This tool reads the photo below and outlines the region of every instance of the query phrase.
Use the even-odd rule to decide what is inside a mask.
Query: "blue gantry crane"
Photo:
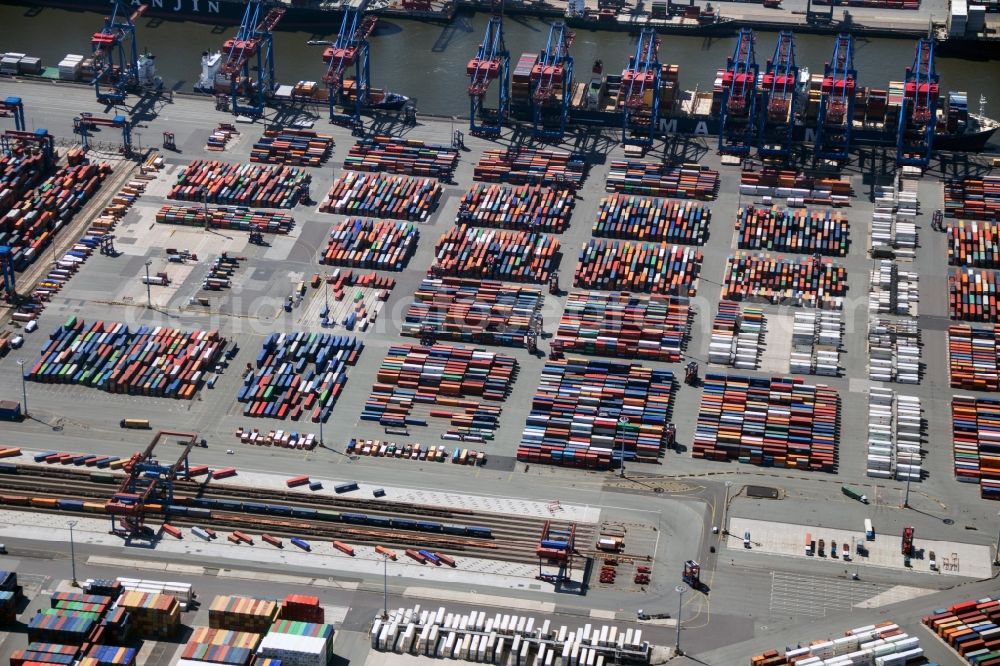
[[[755,59],[754,33],[751,29],[741,28],[732,56],[728,58],[722,82],[723,90],[720,115],[719,153],[746,156],[756,143],[759,119],[756,108],[756,82],[760,71]]]
[[[477,135],[494,137],[499,135],[508,111],[510,98],[510,78],[509,73],[510,55],[505,44],[503,30],[502,2],[494,2],[493,13],[486,27],[484,37],[475,57],[467,64],[467,74],[470,80],[468,91],[470,102],[470,132]],[[486,111],[484,107],[485,97],[490,86],[495,79],[498,83],[498,104],[495,114]]]
[[[924,168],[928,166],[932,155],[939,88],[939,77],[935,69],[933,40],[922,38],[916,44],[913,65],[906,70],[902,103],[900,109],[897,130],[897,149],[896,162],[898,166],[913,166]]]
[[[545,48],[540,54],[538,60],[532,69],[530,77],[532,94],[531,99],[533,114],[533,133],[536,138],[561,140],[564,135],[569,114],[570,101],[573,78],[573,59],[569,54],[569,49],[575,37],[575,33],[568,31],[564,23],[558,22],[551,25]]]
[[[115,494],[105,505],[106,512],[111,516],[112,532],[130,537],[140,535],[144,532],[144,522],[147,503],[161,504],[165,513],[169,513],[169,507],[173,504],[174,482],[180,474],[185,479],[189,479],[189,453],[198,441],[197,433],[170,431],[158,431],[145,451],[136,453],[122,466],[126,475]],[[185,446],[176,461],[172,465],[162,464],[154,454],[157,446],[169,438]]]
[[[131,15],[128,5],[122,0],[111,0],[112,10],[100,31],[94,33],[91,41],[94,66],[94,77],[92,82],[99,102],[106,104],[117,104],[124,101],[130,89],[134,89],[139,85],[140,73],[139,56],[135,30],[135,21],[146,11],[146,5],[139,5]]]
[[[84,151],[89,150],[89,134],[92,129],[100,127],[110,127],[122,130],[122,150],[125,155],[131,154],[132,149],[131,134],[131,122],[128,117],[120,114],[110,118],[98,117],[88,113],[84,113],[74,119],[74,132],[81,137],[81,144]]]
[[[223,56],[224,60],[219,73],[230,81],[231,108],[235,115],[261,116],[264,110],[266,99],[271,96],[276,85],[274,74],[274,53],[272,32],[286,12],[283,7],[275,7],[265,10],[261,0],[250,0],[247,4],[236,37],[228,40],[224,43]],[[239,102],[242,91],[249,103],[245,106]],[[251,75],[251,63],[255,59],[257,64],[252,68],[256,73],[256,80]]]
[[[789,31],[780,31],[772,57],[767,61],[760,87],[760,111],[763,117],[760,127],[758,152],[762,158],[773,159],[787,159],[791,154],[793,143],[793,132],[797,103],[797,87],[799,72],[795,57],[795,46],[793,33]]]
[[[16,96],[10,96],[0,102],[0,115],[12,117],[14,120],[16,131],[25,131],[25,125],[24,106],[21,98]]]
[[[4,245],[0,247],[0,275],[2,275],[4,300],[8,302],[13,302],[16,298],[16,283],[15,272],[13,262],[13,251],[10,246]]]
[[[841,34],[837,36],[831,60],[825,64],[816,129],[815,148],[814,152],[817,158],[842,162],[848,159],[851,142],[857,79],[857,75],[853,61],[853,37],[849,34]]]
[[[661,71],[658,55],[660,41],[653,28],[644,28],[640,34],[634,55],[630,57],[628,64],[622,75],[621,88],[624,98],[622,144],[631,145],[648,147],[652,145],[659,119]]]
[[[54,137],[44,128],[39,128],[33,131],[8,130],[0,135],[0,152],[11,153],[25,144],[35,144],[44,157],[46,170],[55,163],[55,154]]]
[[[312,40],[309,44],[326,46],[322,58],[327,65],[324,81],[328,89],[330,121],[336,120],[334,106],[338,101],[346,107],[350,104],[353,96],[354,113],[351,119],[355,122],[360,121],[361,109],[369,105],[371,88],[370,79],[369,43],[368,39],[378,20],[375,16],[365,16],[362,11],[354,8],[348,8],[345,12],[337,38],[334,42],[323,42]],[[354,80],[345,79],[352,65],[354,69]]]

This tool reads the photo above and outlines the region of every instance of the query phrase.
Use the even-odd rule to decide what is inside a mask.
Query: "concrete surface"
[[[994,548],[998,505],[979,500],[978,489],[953,479],[946,351],[947,306],[945,238],[929,229],[930,211],[942,206],[941,175],[959,173],[967,164],[959,159],[936,162],[920,184],[920,245],[912,267],[920,272],[924,380],[903,390],[921,398],[928,423],[924,481],[912,485],[909,509],[902,509],[903,485],[897,482],[873,482],[864,475],[867,398],[867,290],[871,262],[864,252],[873,207],[867,197],[874,182],[889,180],[874,167],[877,151],[864,150],[847,169],[857,195],[846,210],[853,242],[844,263],[848,273],[842,377],[820,380],[840,391],[842,416],[837,473],[821,474],[693,460],[688,452],[702,392],[679,385],[673,412],[681,448],[666,453],[660,465],[629,465],[627,480],[607,473],[514,464],[512,459],[544,361],[521,350],[503,350],[519,359],[520,370],[485,467],[459,469],[452,465],[347,457],[340,452],[348,437],[388,438],[379,427],[357,420],[387,346],[410,341],[397,335],[402,312],[432,258],[434,241],[451,225],[480,150],[497,144],[468,136],[454,184],[448,184],[437,213],[422,227],[418,247],[375,325],[362,335],[367,347],[325,429],[327,447],[308,452],[236,445],[235,428],[290,429],[290,422],[244,418],[235,398],[240,365],[257,352],[265,334],[308,327],[319,291],[289,316],[279,306],[296,281],[323,268],[315,260],[336,217],[298,206],[294,233],[265,249],[249,246],[243,233],[212,234],[153,223],[152,216],[180,167],[197,157],[244,162],[260,127],[241,125],[244,137],[224,154],[204,153],[205,139],[215,123],[230,120],[207,100],[177,96],[171,104],[160,100],[138,114],[146,143],[166,128],[175,132],[181,153],[166,153],[168,168],[116,231],[123,257],[94,256],[50,305],[23,349],[0,360],[0,399],[22,399],[16,359],[34,360],[49,332],[71,315],[186,328],[219,328],[243,350],[215,387],[189,402],[115,395],[70,386],[27,384],[31,420],[3,426],[3,443],[38,450],[62,450],[126,456],[148,445],[149,434],[118,429],[120,417],[151,418],[155,427],[197,430],[210,445],[193,453],[192,463],[239,467],[241,477],[266,472],[284,477],[306,473],[325,479],[355,479],[369,487],[406,488],[414,500],[476,495],[513,511],[547,511],[552,502],[599,512],[601,520],[631,523],[656,531],[654,576],[650,586],[592,587],[582,599],[544,588],[489,589],[499,603],[555,603],[555,613],[613,612],[621,620],[634,617],[637,608],[676,615],[680,600],[685,650],[712,665],[744,663],[750,654],[858,626],[870,618],[893,617],[914,631],[920,615],[935,607],[995,591],[995,581],[965,583],[951,590],[957,579],[883,567],[865,567],[858,582],[814,558],[784,557],[724,546],[721,536],[710,536],[711,526],[735,530],[733,520],[752,519],[851,531],[870,516],[883,534],[897,534],[911,524],[922,539]],[[125,559],[153,559],[205,568],[204,588],[233,591],[233,580],[218,580],[217,567],[358,583],[357,591],[333,589],[328,603],[350,607],[344,627],[357,632],[381,605],[381,571],[338,574],[298,563],[234,560],[228,551],[208,566],[203,555],[87,543],[90,553]],[[223,250],[249,258],[240,282],[209,311],[186,304],[200,282],[203,268],[196,267],[151,311],[134,291],[146,258],[163,259],[163,248],[184,243],[206,263]],[[738,205],[738,169],[723,166],[720,197],[710,204],[714,228],[706,247],[688,355],[704,360]],[[565,250],[560,271],[564,287],[574,272],[577,248],[588,238],[610,160],[622,157],[618,131],[571,138],[560,147],[584,153],[591,165],[569,229],[560,237]],[[89,87],[13,82],[6,89],[31,101],[33,112],[56,136],[69,137],[73,118],[82,109],[99,113]],[[65,543],[4,536],[18,570],[46,581],[67,577]],[[680,139],[658,147],[646,159],[676,159],[721,168],[710,139]],[[316,129],[334,134],[337,144],[330,164],[312,172],[314,200],[325,194],[352,142],[349,132],[319,122]],[[451,122],[423,118],[412,130],[381,117],[374,128],[441,143],[450,140]],[[424,583],[403,570],[393,580],[394,595],[409,587],[467,593],[479,578]],[[707,594],[674,592],[684,559],[701,561]],[[546,296],[543,317],[546,335],[555,331],[565,298]],[[241,591],[288,589],[291,583],[270,584],[250,576],[236,577]],[[781,500],[748,499],[747,484],[777,487]],[[841,483],[858,487],[873,500],[867,508],[840,495]],[[412,428],[410,441],[438,443],[441,427]],[[816,589],[808,614],[792,598],[805,585]],[[86,575],[118,575],[123,567],[94,564],[85,568]],[[346,642],[344,650],[363,661],[364,643]],[[643,363],[680,374],[683,364]],[[674,630],[666,627],[657,640],[670,644]],[[319,433],[314,423],[300,423],[295,429]],[[24,641],[21,636],[4,642],[4,651]],[[931,591],[915,600],[905,588]],[[352,594],[363,600],[360,604],[340,597]],[[732,374],[771,375],[765,370]],[[507,132],[500,145],[516,139]]]

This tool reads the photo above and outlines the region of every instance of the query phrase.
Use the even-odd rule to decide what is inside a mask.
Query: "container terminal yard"
[[[496,13],[466,68],[465,119],[428,116],[369,84],[369,15],[348,11],[316,84],[275,80],[272,32],[283,13],[249,2],[244,26],[219,32],[220,63],[206,63],[213,94],[166,94],[142,51],[142,25],[122,9],[94,37],[94,52],[60,62],[56,80],[33,76],[31,55],[4,56],[0,246],[4,293],[0,367],[0,659],[15,664],[406,664],[441,659],[504,664],[1000,664],[1000,601],[996,585],[1000,481],[996,273],[1000,193],[990,141],[996,125],[935,71],[933,41],[921,39],[884,93],[859,90],[850,34],[831,38],[827,65],[797,60],[792,32],[766,44],[741,30],[713,86],[686,94],[654,31],[642,31],[630,53],[604,54],[603,73],[572,60],[574,35],[558,22],[520,59],[503,45],[504,15]]]

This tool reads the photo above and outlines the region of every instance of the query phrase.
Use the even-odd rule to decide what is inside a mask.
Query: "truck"
[[[859,501],[864,504],[868,504],[869,503],[868,499],[866,495],[862,494],[848,486],[845,484],[842,488],[842,493],[852,499]]]
[[[699,563],[693,560],[685,561],[682,573],[682,581],[694,589],[700,589],[700,567]]]
[[[864,525],[865,537],[867,541],[875,541],[875,534],[872,523],[871,519],[866,518],[864,521]]]

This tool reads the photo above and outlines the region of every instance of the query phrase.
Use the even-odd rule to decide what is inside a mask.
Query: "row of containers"
[[[378,370],[376,381],[364,406],[361,419],[392,427],[427,426],[429,418],[443,420],[452,426],[445,433],[465,435],[471,442],[492,438],[498,426],[502,403],[508,396],[517,371],[517,361],[512,357],[481,349],[436,344],[432,346],[402,345],[390,347]]]
[[[543,298],[540,289],[522,286],[506,286],[499,282],[446,277],[437,279],[429,276],[424,278],[414,294],[414,300],[407,308],[401,328],[401,335],[418,338],[430,334],[436,339],[451,340],[469,343],[524,347],[531,332],[536,328]]]
[[[839,396],[836,390],[824,385],[810,385],[797,378],[760,378],[714,374],[706,374],[693,444],[693,457],[722,461],[736,461],[758,465],[835,472],[837,467],[837,450],[839,433]]]
[[[1000,662],[1000,595],[992,595],[981,598],[968,600],[943,608],[935,609],[933,613],[923,618],[921,622],[950,646],[965,663],[981,666],[997,666]]]
[[[996,222],[1000,221],[1000,176],[974,177],[946,181],[944,188],[944,211],[946,216],[964,220],[982,220]]]
[[[950,384],[952,388],[982,391],[1000,391],[1000,325],[989,328],[974,328],[968,325],[954,324],[948,327],[948,341],[950,376]]]
[[[356,216],[404,220],[414,222],[426,222],[436,208],[444,189],[437,180],[347,171],[336,180],[318,208],[322,212]]]
[[[995,221],[974,221],[959,220],[948,225],[947,235],[948,245],[948,264],[956,266],[995,269],[1000,269],[1000,225]]]
[[[297,167],[279,167],[255,164],[238,165],[219,161],[196,159],[183,169],[166,196],[171,199],[206,204],[214,204],[261,208],[292,208],[308,196],[311,175]]]
[[[349,218],[336,224],[331,231],[327,246],[320,259],[320,263],[327,265],[383,270],[399,271],[403,270],[416,249],[419,233],[417,226],[410,222],[386,221],[355,218]]]
[[[889,314],[916,317],[919,303],[919,274],[911,270],[902,270],[899,263],[888,260],[879,260],[870,273],[870,284],[868,309],[870,314]]]
[[[241,207],[207,208],[203,206],[184,206],[164,205],[157,212],[155,218],[157,223],[204,227],[211,229],[249,231],[277,234],[289,234],[296,223],[291,213],[284,211],[253,210]]]
[[[948,279],[950,316],[954,319],[977,322],[1000,323],[1000,282],[995,271],[972,269],[967,268],[951,272]]]
[[[920,398],[897,394],[894,390],[873,386],[869,392],[868,442],[866,473],[868,477],[914,481],[922,481],[922,451],[923,419]]]
[[[703,205],[690,202],[679,202],[656,198],[616,194],[601,199],[596,220],[593,227],[593,236],[619,239],[703,245],[707,239],[711,214],[710,210]]]
[[[581,249],[574,281],[575,286],[580,288],[687,296],[695,296],[703,255],[701,251],[691,247],[654,243],[597,239],[590,239]]]
[[[987,499],[1000,499],[1000,401],[968,396],[953,396],[952,402],[954,472],[958,481],[970,483],[979,483],[982,498]]]
[[[187,399],[193,398],[221,358],[227,342],[217,331],[199,331],[187,332],[160,326],[141,326],[133,331],[124,323],[97,321],[88,326],[83,319],[72,315],[63,325],[55,329],[43,346],[40,357],[24,375],[26,379],[43,383],[56,383],[80,385],[115,393]]]
[[[94,195],[112,169],[108,164],[85,164],[62,167],[43,181],[41,177],[47,172],[42,159],[16,154],[0,158],[0,170],[10,175],[0,179],[0,246],[10,246],[12,263],[15,270],[22,271],[37,260],[59,233]]]
[[[440,237],[435,248],[435,262],[431,269],[432,275],[501,280],[512,282],[546,283],[557,268],[561,257],[559,240],[547,234],[523,231],[470,227],[463,223],[451,228]]]
[[[479,161],[474,167],[473,176],[475,180],[487,182],[503,182],[520,185],[542,185],[567,188],[575,190],[581,186],[586,174],[586,164],[581,157],[563,151],[522,148],[518,149],[488,149],[484,151]]]
[[[326,422],[347,381],[347,367],[356,364],[364,348],[363,342],[353,337],[321,333],[273,333],[265,340],[256,360],[256,370],[247,372],[237,398],[244,405],[244,416],[296,420],[311,412],[311,422]]]
[[[921,359],[921,331],[918,321],[912,318],[897,320],[872,316],[869,320],[868,347],[869,355],[869,379],[880,382],[896,382],[906,384],[920,384],[923,369]]]
[[[572,292],[568,296],[551,348],[555,352],[642,359],[667,362],[680,362],[689,335],[692,318],[689,299],[681,296],[644,296],[625,293]]]
[[[622,161],[616,160],[611,162],[606,183],[607,192],[685,199],[714,200],[718,193],[719,185],[719,172],[696,164],[673,166],[662,163],[654,163],[638,161]]]
[[[758,170],[742,170],[740,182],[740,192],[741,196],[778,198],[787,200],[790,204],[813,205],[827,205],[836,207],[849,206],[854,193],[850,180],[843,177],[820,177],[798,170],[773,168],[769,167]]]
[[[840,265],[814,257],[804,260],[786,259],[765,254],[755,255],[738,253],[727,260],[722,298],[737,301],[755,300],[779,304],[784,303],[824,309],[842,309],[847,290],[847,280],[846,269]]]
[[[334,143],[333,136],[321,134],[313,130],[299,129],[268,129],[252,147],[250,155],[250,162],[301,167],[319,167],[329,159]]]
[[[510,186],[492,183],[474,183],[466,193],[460,204],[457,219],[458,223],[478,227],[489,227],[529,231],[561,233],[568,227],[575,204],[574,191],[564,188],[552,188],[535,185]]]
[[[609,666],[616,663],[645,664],[650,663],[651,647],[641,629],[589,622],[577,627],[556,624],[550,620],[515,614],[499,613],[488,615],[486,611],[474,610],[469,613],[449,612],[447,608],[423,609],[417,606],[389,611],[388,616],[375,618],[370,629],[371,647],[377,651],[480,663],[505,664],[520,666],[560,664],[578,666]]]
[[[759,307],[743,305],[730,301],[720,301],[716,318],[713,323],[709,347],[709,362],[734,367],[738,369],[754,370],[758,368],[764,345],[766,320],[763,309]]]
[[[517,459],[521,461],[600,469],[621,465],[623,454],[626,461],[657,462],[667,447],[673,445],[675,432],[670,420],[674,387],[673,373],[667,370],[654,370],[640,365],[578,358],[548,361],[545,365],[517,451]]]
[[[736,225],[738,248],[752,250],[769,250],[833,256],[845,256],[849,248],[849,223],[839,212],[828,210],[823,211],[780,209],[776,207],[767,209],[747,205],[738,212]]]
[[[421,140],[387,136],[376,136],[359,140],[350,150],[344,162],[344,168],[349,170],[396,174],[421,177],[431,177],[449,181],[458,165],[459,153],[456,148],[439,144],[432,144]]]
[[[796,648],[787,648],[783,651],[770,650],[750,658],[750,666],[864,666],[875,664],[879,666],[902,666],[906,664],[927,663],[918,637],[909,635],[890,619],[877,624],[858,627],[847,631],[839,638],[805,641]]]

